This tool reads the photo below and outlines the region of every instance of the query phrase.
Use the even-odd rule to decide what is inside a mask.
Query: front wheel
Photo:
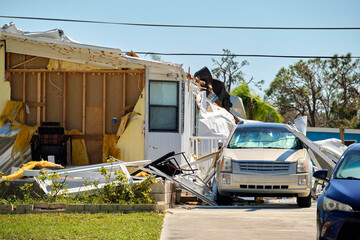
[[[311,193],[306,197],[297,197],[297,203],[300,208],[306,208],[311,207]]]

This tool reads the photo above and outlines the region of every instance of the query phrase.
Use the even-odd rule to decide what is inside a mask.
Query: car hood
[[[331,180],[326,189],[325,195],[330,198],[349,205],[356,208],[358,210],[360,210],[360,180],[356,180],[336,179],[331,179]]]
[[[296,162],[300,158],[305,157],[306,153],[306,149],[249,149],[234,149],[224,148],[224,156],[232,158],[233,160],[246,161],[250,160],[253,161],[267,161],[292,162]]]

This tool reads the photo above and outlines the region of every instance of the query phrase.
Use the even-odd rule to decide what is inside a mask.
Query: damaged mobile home
[[[41,126],[41,122],[58,122],[60,128],[64,129],[63,134],[70,136],[72,143],[72,161],[62,159],[62,163],[79,164],[91,164],[100,163],[108,156],[102,154],[106,148],[105,144],[112,135],[120,152],[116,157],[124,161],[132,161],[148,159],[154,159],[171,149],[177,152],[188,151],[190,143],[184,133],[189,132],[184,123],[189,119],[184,109],[188,108],[186,98],[186,76],[180,65],[141,59],[134,54],[130,56],[126,55],[119,49],[107,48],[87,45],[78,43],[72,40],[62,31],[57,29],[45,32],[32,33],[20,31],[12,24],[7,24],[0,31],[0,62],[1,66],[0,83],[1,96],[0,101],[0,109],[11,109],[12,116],[2,116],[4,124],[13,120],[28,126]],[[13,106],[15,102],[20,103],[15,111]],[[42,154],[42,158],[48,160],[48,154]],[[55,162],[61,163],[55,156]]]
[[[136,166],[140,163],[149,165],[140,169],[173,181],[194,194],[208,204],[214,205],[214,190],[209,186],[215,174],[215,164],[221,157],[220,143],[224,143],[237,123],[245,121],[246,115],[241,98],[227,94],[223,82],[213,78],[207,68],[200,69],[194,76],[186,74],[180,65],[138,58],[135,53],[125,54],[119,49],[101,47],[82,44],[74,41],[61,30],[56,29],[45,32],[22,32],[11,23],[4,26],[0,32],[0,109],[4,109],[0,118],[0,127],[4,137],[0,137],[0,171],[8,174],[13,166],[20,167],[23,162],[42,159],[63,165],[84,165],[97,164],[95,168],[87,167],[78,167],[69,172],[74,176],[83,175],[96,176],[95,172],[111,156],[122,161],[117,167],[127,173],[126,166]],[[333,167],[334,163],[294,127],[289,125],[289,130],[299,137],[303,143],[313,150],[313,157],[318,159],[316,166]],[[23,176],[36,177],[37,170],[26,169]],[[175,167],[176,171],[164,172],[167,167]],[[160,159],[160,166],[152,164]],[[127,174],[128,180],[133,179]]]

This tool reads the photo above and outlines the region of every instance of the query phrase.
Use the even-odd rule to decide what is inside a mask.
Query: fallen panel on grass
[[[135,178],[131,176],[126,167],[129,166],[136,166],[146,164],[150,162],[150,160],[142,160],[144,161],[128,162],[119,162],[121,161],[110,163],[98,164],[87,166],[77,167],[64,170],[48,170],[49,175],[50,174],[54,173],[59,175],[59,182],[65,182],[63,189],[59,191],[59,194],[69,193],[70,194],[76,194],[78,193],[96,191],[102,188],[109,183],[119,183],[119,181],[115,181],[115,171],[119,169],[122,171],[127,179],[127,182],[122,183],[127,184],[138,183],[142,181],[147,178]],[[46,194],[51,194],[53,181],[47,179],[43,181],[38,178],[40,170],[28,170],[24,172],[24,176],[34,177],[36,181],[44,192]],[[105,178],[104,176],[100,174],[99,169],[103,167],[109,170],[109,178]],[[97,184],[90,184],[95,183]]]

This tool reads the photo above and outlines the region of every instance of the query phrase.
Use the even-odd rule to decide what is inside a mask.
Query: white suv
[[[216,182],[218,191],[217,194],[217,201],[219,205],[227,204],[236,196],[250,196],[297,197],[297,202],[299,207],[311,207],[312,171],[312,163],[308,153],[301,142],[296,136],[286,129],[285,124],[269,123],[247,123],[238,125],[228,139],[221,156],[217,163]]]

